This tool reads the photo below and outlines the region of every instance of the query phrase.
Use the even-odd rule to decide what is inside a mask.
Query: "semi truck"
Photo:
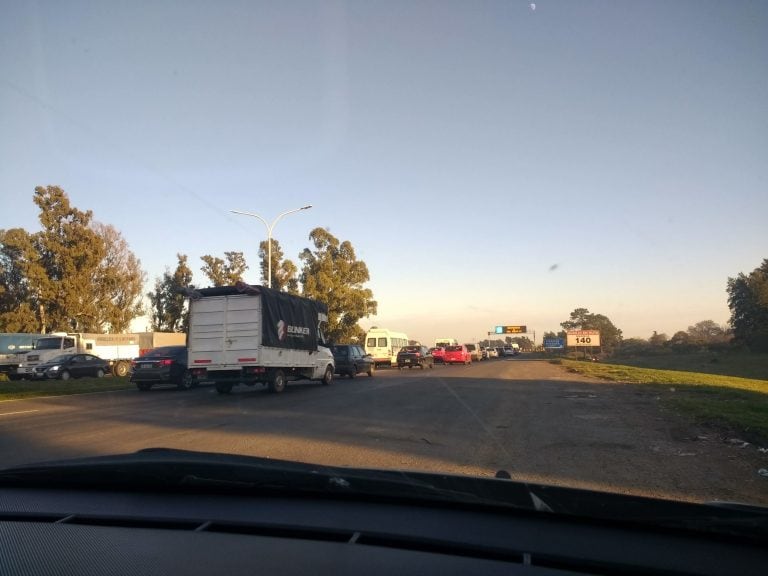
[[[29,351],[33,349],[35,341],[45,334],[23,333],[0,333],[0,373],[7,375],[10,378],[17,378],[17,373],[18,367],[24,355]]]
[[[57,356],[65,354],[88,353],[109,361],[110,369],[113,375],[120,377],[128,375],[131,361],[153,347],[169,345],[185,345],[187,334],[181,333],[147,332],[143,333],[111,334],[75,333],[56,332],[39,336],[35,341],[32,349],[20,355],[16,373],[11,377],[20,378],[32,378],[37,365],[50,361]]]
[[[282,392],[289,381],[305,379],[322,382],[325,386],[332,382],[335,369],[334,359],[323,334],[323,327],[327,320],[327,307],[319,302],[264,287],[240,282],[234,286],[205,288],[185,291],[190,298],[188,340],[188,369],[195,382],[214,383],[218,394],[229,394],[236,385],[267,385],[272,392]]]

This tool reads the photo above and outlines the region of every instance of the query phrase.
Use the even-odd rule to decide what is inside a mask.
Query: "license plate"
[[[151,364],[140,364],[140,368],[143,369],[148,369],[153,367],[153,365]]]
[[[404,361],[405,363],[409,363],[412,361],[409,359],[405,359]]]

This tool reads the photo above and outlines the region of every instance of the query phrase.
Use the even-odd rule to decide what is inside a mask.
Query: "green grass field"
[[[103,378],[91,378],[71,379],[66,381],[54,380],[30,381],[26,380],[20,381],[0,381],[0,401],[39,397],[111,391],[134,388],[134,384],[130,383],[128,377],[119,378],[110,376]]]
[[[645,368],[713,374],[763,380],[768,380],[768,354],[755,354],[739,351],[726,351],[722,352],[696,352],[685,354],[646,356],[641,356],[629,358],[615,357],[607,360],[611,363]]]
[[[691,358],[683,358],[676,364],[673,357],[664,357],[664,365],[669,369],[648,368],[615,363],[603,362],[598,363],[564,359],[556,362],[561,364],[569,371],[606,380],[651,386],[666,405],[700,423],[725,427],[749,441],[768,445],[768,380],[743,377],[725,374],[697,372],[686,370],[691,364]],[[723,372],[760,373],[759,358],[742,366],[717,363],[716,369]],[[643,363],[649,364],[652,358],[644,359]]]

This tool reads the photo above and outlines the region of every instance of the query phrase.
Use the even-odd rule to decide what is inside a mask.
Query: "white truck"
[[[183,345],[186,341],[186,334],[153,332],[122,334],[101,334],[57,332],[40,336],[35,342],[32,349],[20,356],[20,360],[15,374],[15,378],[32,378],[37,365],[47,362],[60,355],[67,354],[88,353],[109,361],[112,374],[119,377],[126,376],[130,369],[131,361],[147,350],[162,345]]]
[[[190,301],[188,344],[188,367],[193,378],[198,382],[213,382],[219,394],[229,394],[235,384],[267,384],[272,392],[282,392],[289,381],[304,379],[321,381],[325,386],[332,382],[335,369],[333,355],[326,345],[321,326],[327,319],[327,307],[319,302],[263,287],[239,283],[235,286],[207,288],[187,291]]]
[[[30,333],[0,333],[0,374],[4,374],[11,379],[18,379],[18,367],[23,360],[26,353],[33,349],[35,341],[45,335]]]

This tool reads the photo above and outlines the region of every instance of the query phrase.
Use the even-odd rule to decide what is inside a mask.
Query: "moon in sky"
[[[530,3],[529,5],[531,10],[534,11],[536,10],[536,4],[534,3]]]

